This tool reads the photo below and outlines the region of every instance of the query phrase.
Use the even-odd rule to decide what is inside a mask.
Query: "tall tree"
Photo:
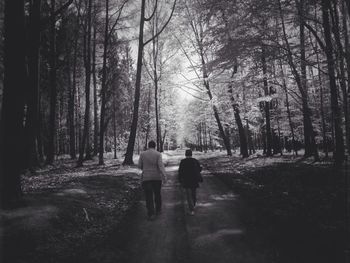
[[[322,0],[321,4],[322,6],[322,20],[325,38],[325,46],[326,52],[328,73],[329,81],[331,96],[331,103],[332,111],[334,118],[333,122],[335,134],[335,146],[334,159],[336,165],[340,165],[344,160],[345,155],[344,152],[344,145],[343,132],[341,126],[341,116],[338,101],[338,92],[336,83],[335,72],[335,66],[333,52],[333,46],[331,33],[330,20],[331,3],[327,0]]]
[[[110,29],[109,0],[106,0],[105,5],[105,26],[104,31],[103,54],[102,70],[101,91],[101,104],[100,119],[99,142],[99,163],[100,165],[104,164],[103,156],[104,150],[104,139],[105,133],[107,126],[106,116],[107,92],[107,80],[108,76],[107,67],[107,59],[109,44],[110,39],[121,17],[122,11],[128,1],[129,0],[125,0],[117,11],[118,16],[115,20],[114,24],[113,24]]]
[[[87,9],[85,30],[84,37],[84,56],[85,78],[85,107],[84,124],[84,128],[82,140],[80,147],[79,154],[79,158],[77,163],[78,167],[83,165],[84,153],[86,149],[86,158],[91,160],[91,155],[89,143],[90,129],[90,100],[91,68],[91,31],[92,9],[92,0],[88,0],[88,5]]]
[[[98,105],[97,86],[97,82],[96,65],[96,61],[97,33],[97,28],[96,21],[95,20],[94,25],[93,43],[92,60],[92,68],[93,88],[93,109],[94,115],[93,113],[94,119],[94,126],[93,143],[94,147],[93,148],[93,155],[96,156],[98,152],[98,125],[99,127],[98,118]],[[96,14],[96,9],[95,12]]]
[[[56,2],[55,0],[51,0],[50,5],[50,16],[49,20],[50,26],[50,57],[49,62],[50,68],[49,85],[50,93],[50,107],[49,128],[48,151],[47,153],[46,164],[52,164],[54,160],[55,152],[56,123],[56,114],[57,94],[56,65],[56,25],[55,12]]]
[[[135,144],[138,120],[139,109],[140,95],[141,79],[142,67],[143,53],[144,47],[160,35],[166,27],[170,21],[173,15],[175,8],[176,0],[174,2],[170,15],[168,19],[158,32],[152,37],[148,40],[144,42],[143,36],[144,34],[144,26],[145,22],[150,21],[154,15],[157,9],[157,0],[156,0],[154,8],[152,13],[149,18],[145,17],[146,1],[142,0],[141,3],[141,11],[139,31],[139,37],[138,48],[136,76],[135,88],[134,103],[132,121],[128,143],[127,149],[123,163],[124,165],[133,164],[133,153]]]
[[[265,123],[266,147],[266,155],[271,157],[272,153],[272,136],[271,132],[270,113],[270,102],[265,101],[264,103]],[[263,75],[263,79],[264,95],[266,96],[270,96],[269,91],[267,75],[267,71],[266,52],[266,48],[263,42],[261,49],[261,60]]]
[[[0,199],[2,208],[10,208],[16,206],[20,200],[22,192],[21,189],[20,175],[22,167],[17,161],[23,162],[23,157],[22,152],[23,144],[24,128],[23,124],[24,120],[24,101],[26,90],[26,81],[27,77],[26,72],[25,47],[25,23],[24,0],[12,1],[14,0],[5,0],[5,14],[4,21],[5,25],[4,34],[4,84],[1,116],[0,145],[0,191],[1,197]]]
[[[288,40],[287,33],[285,23],[284,15],[282,9],[281,1],[278,0],[278,6],[281,23],[283,39],[284,43],[285,43],[288,63],[291,69],[292,74],[294,78],[300,94],[302,102],[302,109],[304,129],[304,139],[305,147],[311,147],[305,150],[305,156],[308,157],[312,153],[316,161],[319,159],[318,152],[316,144],[314,128],[313,127],[311,117],[311,111],[309,105],[308,93],[305,87],[305,80],[303,84],[303,78],[298,70],[294,60],[294,56],[292,50],[289,39]],[[297,8],[301,7],[297,3]],[[303,16],[300,12],[298,16]],[[299,22],[305,25],[303,21]],[[304,37],[302,33],[301,38]]]
[[[28,70],[29,76],[28,81],[29,85],[28,89],[26,103],[27,101],[27,113],[25,129],[26,129],[26,143],[25,148],[26,156],[25,160],[27,160],[26,167],[31,169],[38,165],[37,140],[39,125],[38,121],[39,117],[39,79],[40,75],[39,70],[40,53],[41,23],[41,18],[40,14],[41,10],[41,0],[35,0],[30,3],[28,30],[28,46]]]

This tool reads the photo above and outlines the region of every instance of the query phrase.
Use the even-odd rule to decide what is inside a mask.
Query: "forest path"
[[[195,216],[187,215],[187,204],[183,193],[177,182],[177,170],[179,161],[183,156],[172,156],[166,169],[168,177],[167,183],[162,187],[163,211],[154,221],[147,221],[145,203],[143,196],[125,221],[123,227],[112,232],[105,242],[86,254],[82,262],[102,262],[144,263],[199,262],[203,263],[250,262],[265,262],[264,255],[252,249],[245,239],[245,231],[238,218],[238,211],[239,199],[222,181],[215,177],[206,170],[203,171],[204,182],[198,190],[198,203]]]

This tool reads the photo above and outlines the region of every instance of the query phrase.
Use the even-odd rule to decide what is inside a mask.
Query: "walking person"
[[[202,169],[198,160],[192,157],[192,150],[186,150],[185,153],[186,158],[181,160],[179,167],[178,178],[181,185],[185,190],[189,209],[190,215],[194,215],[194,208],[196,204],[197,199],[196,198],[196,190],[199,186],[199,182],[203,182],[203,179],[200,173]]]
[[[165,169],[163,164],[162,157],[161,153],[155,150],[156,144],[154,141],[149,141],[148,146],[148,150],[144,151],[140,154],[138,166],[142,171],[142,186],[144,191],[146,202],[147,211],[148,219],[152,221],[155,217],[155,214],[161,213],[162,204],[161,195],[161,189],[162,181],[165,181],[166,177]]]

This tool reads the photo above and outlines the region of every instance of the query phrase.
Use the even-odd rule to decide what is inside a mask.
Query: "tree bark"
[[[222,125],[221,122],[219,115],[218,110],[215,104],[212,105],[212,106],[214,114],[218,127],[220,135],[223,140],[227,153],[228,156],[232,156],[230,141],[228,136],[226,135]],[[203,84],[206,89],[209,99],[212,100],[213,98],[210,87],[208,79],[208,75],[205,62],[204,55],[203,46],[199,43],[198,43],[201,61],[202,70],[203,78]]]
[[[24,0],[5,0],[4,35],[4,82],[2,108],[1,115],[0,136],[0,200],[2,208],[12,208],[18,205],[21,200],[22,195],[20,175],[22,165],[17,162],[23,162],[23,144],[24,128],[23,124],[24,118],[24,103],[26,79],[25,42],[25,25]]]
[[[140,18],[139,39],[138,47],[137,68],[136,74],[135,91],[133,109],[132,123],[131,125],[130,134],[124,161],[123,162],[124,165],[129,165],[133,164],[133,154],[135,143],[137,129],[138,117],[139,106],[140,96],[141,74],[142,68],[142,63],[143,51],[144,45],[143,40],[145,16],[145,0],[141,0],[141,14]]]
[[[340,22],[338,10],[337,1],[332,0],[333,6],[332,10],[330,11],[332,19],[332,30],[335,37],[337,47],[336,50],[338,66],[340,73],[338,78],[343,96],[343,102],[342,104],[344,113],[345,125],[345,139],[346,137],[345,143],[348,150],[350,146],[348,143],[350,140],[350,133],[349,135],[350,129],[349,117],[348,106],[348,96],[349,96],[347,88],[346,80],[345,61],[346,55],[344,51],[340,33]]]
[[[244,129],[240,115],[240,112],[238,104],[235,101],[233,94],[233,87],[231,83],[229,87],[228,86],[228,91],[230,98],[232,108],[233,108],[235,120],[238,128],[239,137],[240,141],[240,152],[243,158],[245,158],[249,156],[248,151],[248,146],[247,137],[245,133]]]
[[[37,150],[37,136],[39,132],[38,117],[39,119],[39,81],[40,57],[39,53],[40,45],[40,22],[41,0],[34,0],[30,6],[29,28],[28,41],[29,46],[28,49],[28,67],[29,79],[28,77],[29,88],[27,94],[27,113],[25,129],[26,139],[26,154],[25,160],[27,160],[25,167],[31,170],[35,167],[39,165],[39,160]]]
[[[94,143],[93,154],[95,157],[98,153],[98,125],[99,127],[98,120],[98,104],[97,89],[97,85],[96,66],[96,53],[97,39],[96,41],[97,33],[97,29],[95,24],[94,28],[93,41],[92,64],[92,68],[93,88],[94,108],[94,135],[93,139]]]
[[[329,13],[331,10],[331,6],[329,0],[322,0],[322,20],[324,31],[326,47],[326,52],[328,72],[329,79],[330,83],[331,101],[331,106],[334,119],[335,144],[334,159],[336,165],[340,165],[343,163],[345,155],[344,150],[344,145],[343,132],[341,126],[341,116],[339,107],[338,102],[338,92],[336,83],[335,72],[335,67],[333,55],[333,46],[330,27]]]
[[[84,45],[85,53],[84,61],[85,71],[85,106],[84,125],[83,136],[82,141],[80,146],[79,157],[77,164],[79,166],[83,166],[84,157],[84,153],[86,150],[86,159],[91,159],[90,147],[89,143],[90,127],[90,95],[91,73],[91,30],[92,8],[92,0],[88,0],[88,9],[86,17],[87,21],[86,22],[86,31],[84,32],[85,36],[84,37],[85,41]]]
[[[306,73],[306,65],[305,42],[305,38],[304,15],[304,9],[305,7],[304,0],[299,0],[301,1],[296,1],[296,5],[299,5],[297,9],[298,9],[299,23],[300,48],[300,78],[303,91],[304,89],[304,93],[307,97],[304,99],[308,101],[308,89]],[[311,130],[307,128],[305,128],[304,131],[305,156],[312,156],[312,135],[310,134]],[[306,118],[303,118],[303,120],[304,128],[309,126]]]
[[[147,123],[145,139],[145,144],[144,149],[147,149],[148,147],[148,139],[150,131],[150,114],[151,98],[151,89],[150,87],[152,86],[149,86],[148,94],[147,107]]]
[[[296,156],[298,156],[298,153],[295,140],[295,136],[293,124],[291,115],[289,99],[287,86],[286,82],[282,65],[282,61],[280,59],[279,63],[280,65],[280,69],[282,77],[283,88],[285,93],[286,103],[287,113],[289,125],[291,131],[292,139],[293,150],[294,150]]]
[[[318,151],[316,146],[315,135],[311,119],[311,111],[309,107],[308,98],[308,93],[303,89],[302,79],[299,73],[293,60],[293,56],[289,42],[287,37],[284,19],[280,0],[278,0],[280,16],[282,27],[283,35],[283,39],[286,45],[288,63],[290,67],[299,91],[301,96],[302,104],[303,121],[304,127],[304,137],[311,142],[310,146],[312,150],[311,153],[313,154],[316,161],[319,159]],[[309,156],[305,154],[305,158]]]
[[[106,0],[105,20],[104,41],[103,61],[102,72],[101,96],[101,102],[100,123],[100,127],[99,148],[99,165],[103,165],[104,163],[103,157],[104,149],[104,135],[107,124],[105,120],[106,102],[106,95],[107,83],[106,85],[107,79],[107,62],[108,40],[109,18],[109,0]]]
[[[54,160],[55,150],[56,126],[56,110],[57,98],[56,75],[56,37],[55,26],[56,22],[55,17],[55,6],[56,0],[51,0],[50,9],[50,55],[49,60],[50,72],[49,76],[50,94],[50,107],[49,128],[48,149],[46,161],[46,164],[52,164]]]
[[[67,84],[68,92],[68,106],[67,119],[68,123],[69,141],[69,151],[70,157],[71,159],[75,159],[75,138],[74,117],[74,92],[71,77],[71,73],[72,69],[71,65],[70,50],[68,50],[67,67],[67,72],[68,86]]]
[[[347,85],[348,87],[347,92],[348,96],[347,99],[348,108],[347,110],[349,114],[350,110],[350,62],[350,47],[348,29],[347,19],[345,3],[346,2],[342,1],[342,8],[341,6],[342,14],[342,20],[344,36],[345,50],[346,61],[347,67],[347,78],[348,76]],[[350,154],[350,119],[348,122],[347,133],[349,136],[347,139],[347,148],[349,156]]]
[[[270,114],[270,103],[268,102],[264,102],[265,122],[265,126],[266,130],[265,135],[266,133],[266,156],[272,156],[272,137],[271,133]],[[267,73],[266,54],[265,47],[266,46],[262,45],[262,49],[261,58],[263,74],[263,78],[264,92],[265,96],[269,96],[269,91],[267,77]]]

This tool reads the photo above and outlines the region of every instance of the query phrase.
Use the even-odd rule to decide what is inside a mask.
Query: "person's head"
[[[192,157],[192,150],[189,149],[185,151],[185,156],[188,157]]]
[[[148,147],[151,148],[155,149],[156,148],[156,144],[152,139],[150,142],[149,140]]]

